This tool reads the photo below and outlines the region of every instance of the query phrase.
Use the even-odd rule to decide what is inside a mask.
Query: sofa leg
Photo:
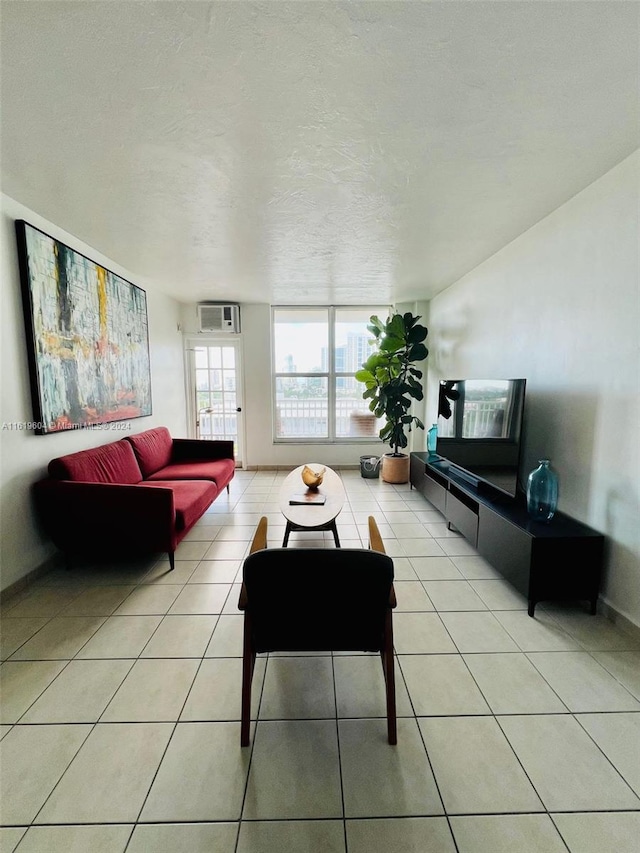
[[[169,559],[170,565],[170,569],[172,572],[175,568],[175,552],[168,552]]]
[[[227,484],[226,489],[227,493],[230,494],[230,484]]]

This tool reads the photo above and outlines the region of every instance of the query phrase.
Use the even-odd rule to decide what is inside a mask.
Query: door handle
[[[236,411],[239,413],[242,411],[241,407],[237,407]]]

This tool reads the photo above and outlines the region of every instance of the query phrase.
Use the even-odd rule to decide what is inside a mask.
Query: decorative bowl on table
[[[301,475],[304,483],[309,489],[316,490],[321,484],[323,480],[323,476],[326,469],[323,467],[322,469],[315,471],[308,466],[306,464],[303,468]]]

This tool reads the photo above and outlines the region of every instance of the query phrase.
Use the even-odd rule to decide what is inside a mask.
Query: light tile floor
[[[387,745],[382,671],[376,655],[276,655],[260,660],[254,680],[252,746],[239,748],[242,618],[237,608],[242,562],[261,514],[269,518],[270,545],[280,546],[285,527],[278,509],[278,491],[285,472],[241,472],[179,547],[174,573],[163,556],[117,565],[96,564],[52,573],[2,606],[0,749],[2,793],[0,847],[6,853],[271,853],[507,853],[637,853],[640,836],[640,644],[600,616],[591,617],[580,606],[538,605],[535,620],[526,614],[526,603],[415,491],[341,471],[348,499],[338,521],[343,546],[367,547],[367,515],[374,514],[395,565],[398,608],[394,615],[400,737],[396,748]],[[332,534],[293,534],[291,543],[333,547]]]

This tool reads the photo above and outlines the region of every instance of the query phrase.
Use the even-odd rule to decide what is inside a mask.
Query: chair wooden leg
[[[175,552],[168,552],[169,559],[170,565],[170,571],[173,571],[175,568]]]
[[[241,747],[248,746],[250,741],[251,688],[256,656],[251,647],[251,630],[249,614],[245,612],[244,619],[243,664],[242,693],[241,720]]]
[[[397,745],[397,724],[396,711],[395,678],[393,647],[392,620],[391,612],[389,609],[386,617],[385,624],[385,635],[384,646],[381,653],[386,690],[386,702],[387,718],[388,740],[389,744],[393,745]]]

